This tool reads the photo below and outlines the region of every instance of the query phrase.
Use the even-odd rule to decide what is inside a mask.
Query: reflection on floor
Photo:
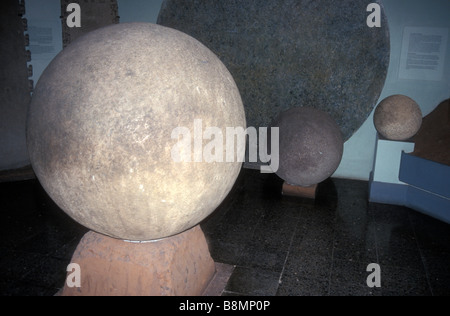
[[[368,182],[334,179],[330,179],[320,185],[317,201],[281,197],[282,181],[274,175],[263,175],[255,170],[243,170],[232,193],[218,210],[201,224],[209,243],[211,254],[215,261],[235,267],[223,294],[232,296],[249,295],[254,296],[295,295],[450,295],[450,226],[403,207],[368,203]],[[0,184],[0,295],[34,295],[47,296],[54,295],[64,284],[67,266],[78,242],[87,230],[70,219],[50,200],[36,180]],[[368,288],[367,283],[367,265],[377,263],[381,268],[381,288]]]

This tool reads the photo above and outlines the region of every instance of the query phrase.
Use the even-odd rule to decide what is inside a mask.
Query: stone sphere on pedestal
[[[282,112],[272,125],[272,127],[279,127],[280,139],[279,148],[280,152],[279,163],[279,168],[276,174],[290,185],[308,187],[319,183],[330,177],[337,169],[341,161],[343,153],[343,138],[339,127],[330,115],[323,111],[308,107],[301,107]]]
[[[393,95],[383,100],[376,109],[374,115],[374,124],[378,132],[386,139],[397,141],[402,141],[410,139],[417,134],[422,124],[422,112],[418,104],[412,99],[404,95]]]
[[[203,142],[203,135],[198,135],[194,122],[201,120],[203,128],[216,127],[224,131],[229,127],[246,127],[245,115],[240,95],[232,76],[216,55],[195,39],[179,31],[148,23],[130,23],[102,28],[76,40],[57,56],[47,68],[36,86],[28,116],[27,140],[31,162],[39,180],[52,199],[71,217],[91,230],[119,239],[137,241],[155,240],[176,235],[197,225],[215,210],[228,194],[235,182],[242,166],[240,162],[222,163],[193,162],[186,159],[180,162],[172,156],[175,149],[187,158],[191,151],[190,144],[199,139]],[[180,135],[172,132],[181,127],[189,137],[180,142]]]

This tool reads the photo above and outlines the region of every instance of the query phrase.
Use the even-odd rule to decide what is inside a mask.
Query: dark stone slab
[[[64,48],[79,37],[94,30],[113,24],[118,24],[120,19],[118,12],[118,7],[117,0],[92,0],[88,1],[74,0],[61,0],[61,19],[63,32],[62,33]],[[81,14],[81,27],[69,27],[67,24],[67,19],[72,13],[71,11],[67,11],[68,6],[73,3],[80,4]]]
[[[344,140],[348,140],[366,120],[375,106],[384,85],[389,63],[390,45],[387,21],[383,11],[381,28],[369,28],[366,22],[370,12],[366,11],[369,1],[339,0],[302,1],[296,0],[182,0],[164,0],[158,20],[159,24],[180,30],[198,39],[216,53],[232,73],[240,90],[245,106],[248,126],[267,127],[280,112],[294,107],[307,106],[314,107],[328,112],[342,129]]]

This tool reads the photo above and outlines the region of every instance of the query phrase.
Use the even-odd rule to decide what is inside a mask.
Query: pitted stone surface
[[[282,113],[272,125],[272,127],[279,127],[280,138],[279,151],[280,149],[279,168],[276,174],[290,185],[308,187],[319,183],[330,177],[337,169],[341,161],[343,153],[343,140],[339,127],[334,121],[331,116],[324,112],[313,108],[302,107],[304,108],[294,108]]]
[[[181,32],[154,24],[132,23],[111,26],[92,32],[69,45],[46,69],[37,85],[29,111],[27,136],[30,156],[36,174],[43,186],[56,203],[75,220],[92,230],[116,238],[141,241],[158,239],[178,234],[196,225],[214,211],[229,193],[242,167],[242,163],[175,162],[171,152],[180,141],[172,138],[172,132],[179,127],[186,127],[193,140],[195,120],[202,120],[203,128],[217,127],[224,131],[229,127],[246,127],[244,110],[239,92],[231,75],[215,54],[195,39]]]
[[[390,45],[388,24],[382,7],[380,28],[370,28],[367,24],[367,6],[370,2],[363,0],[227,0],[165,0],[158,19],[159,24],[178,29],[196,38],[215,52],[228,68],[235,79],[242,96],[246,113],[248,126],[267,127],[282,111],[301,106],[317,108],[330,114],[340,127],[346,142],[367,119],[376,105],[384,85],[389,63]]]
[[[378,106],[374,114],[374,124],[378,132],[386,139],[397,141],[403,141],[412,138],[419,130],[422,124],[422,119],[423,115],[420,106],[412,99],[403,95],[393,95],[383,100]]]

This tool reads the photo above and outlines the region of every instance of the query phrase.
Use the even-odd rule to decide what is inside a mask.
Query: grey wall
[[[121,23],[132,22],[143,22],[156,23],[159,12],[163,1],[161,0],[117,0],[119,8],[120,21]]]
[[[19,15],[19,0],[2,0],[0,6],[0,114],[0,170],[6,170],[24,167],[29,164],[28,154],[26,148],[25,130],[27,109],[30,99],[30,92],[27,65],[27,58],[25,45],[24,28],[21,17]]]

